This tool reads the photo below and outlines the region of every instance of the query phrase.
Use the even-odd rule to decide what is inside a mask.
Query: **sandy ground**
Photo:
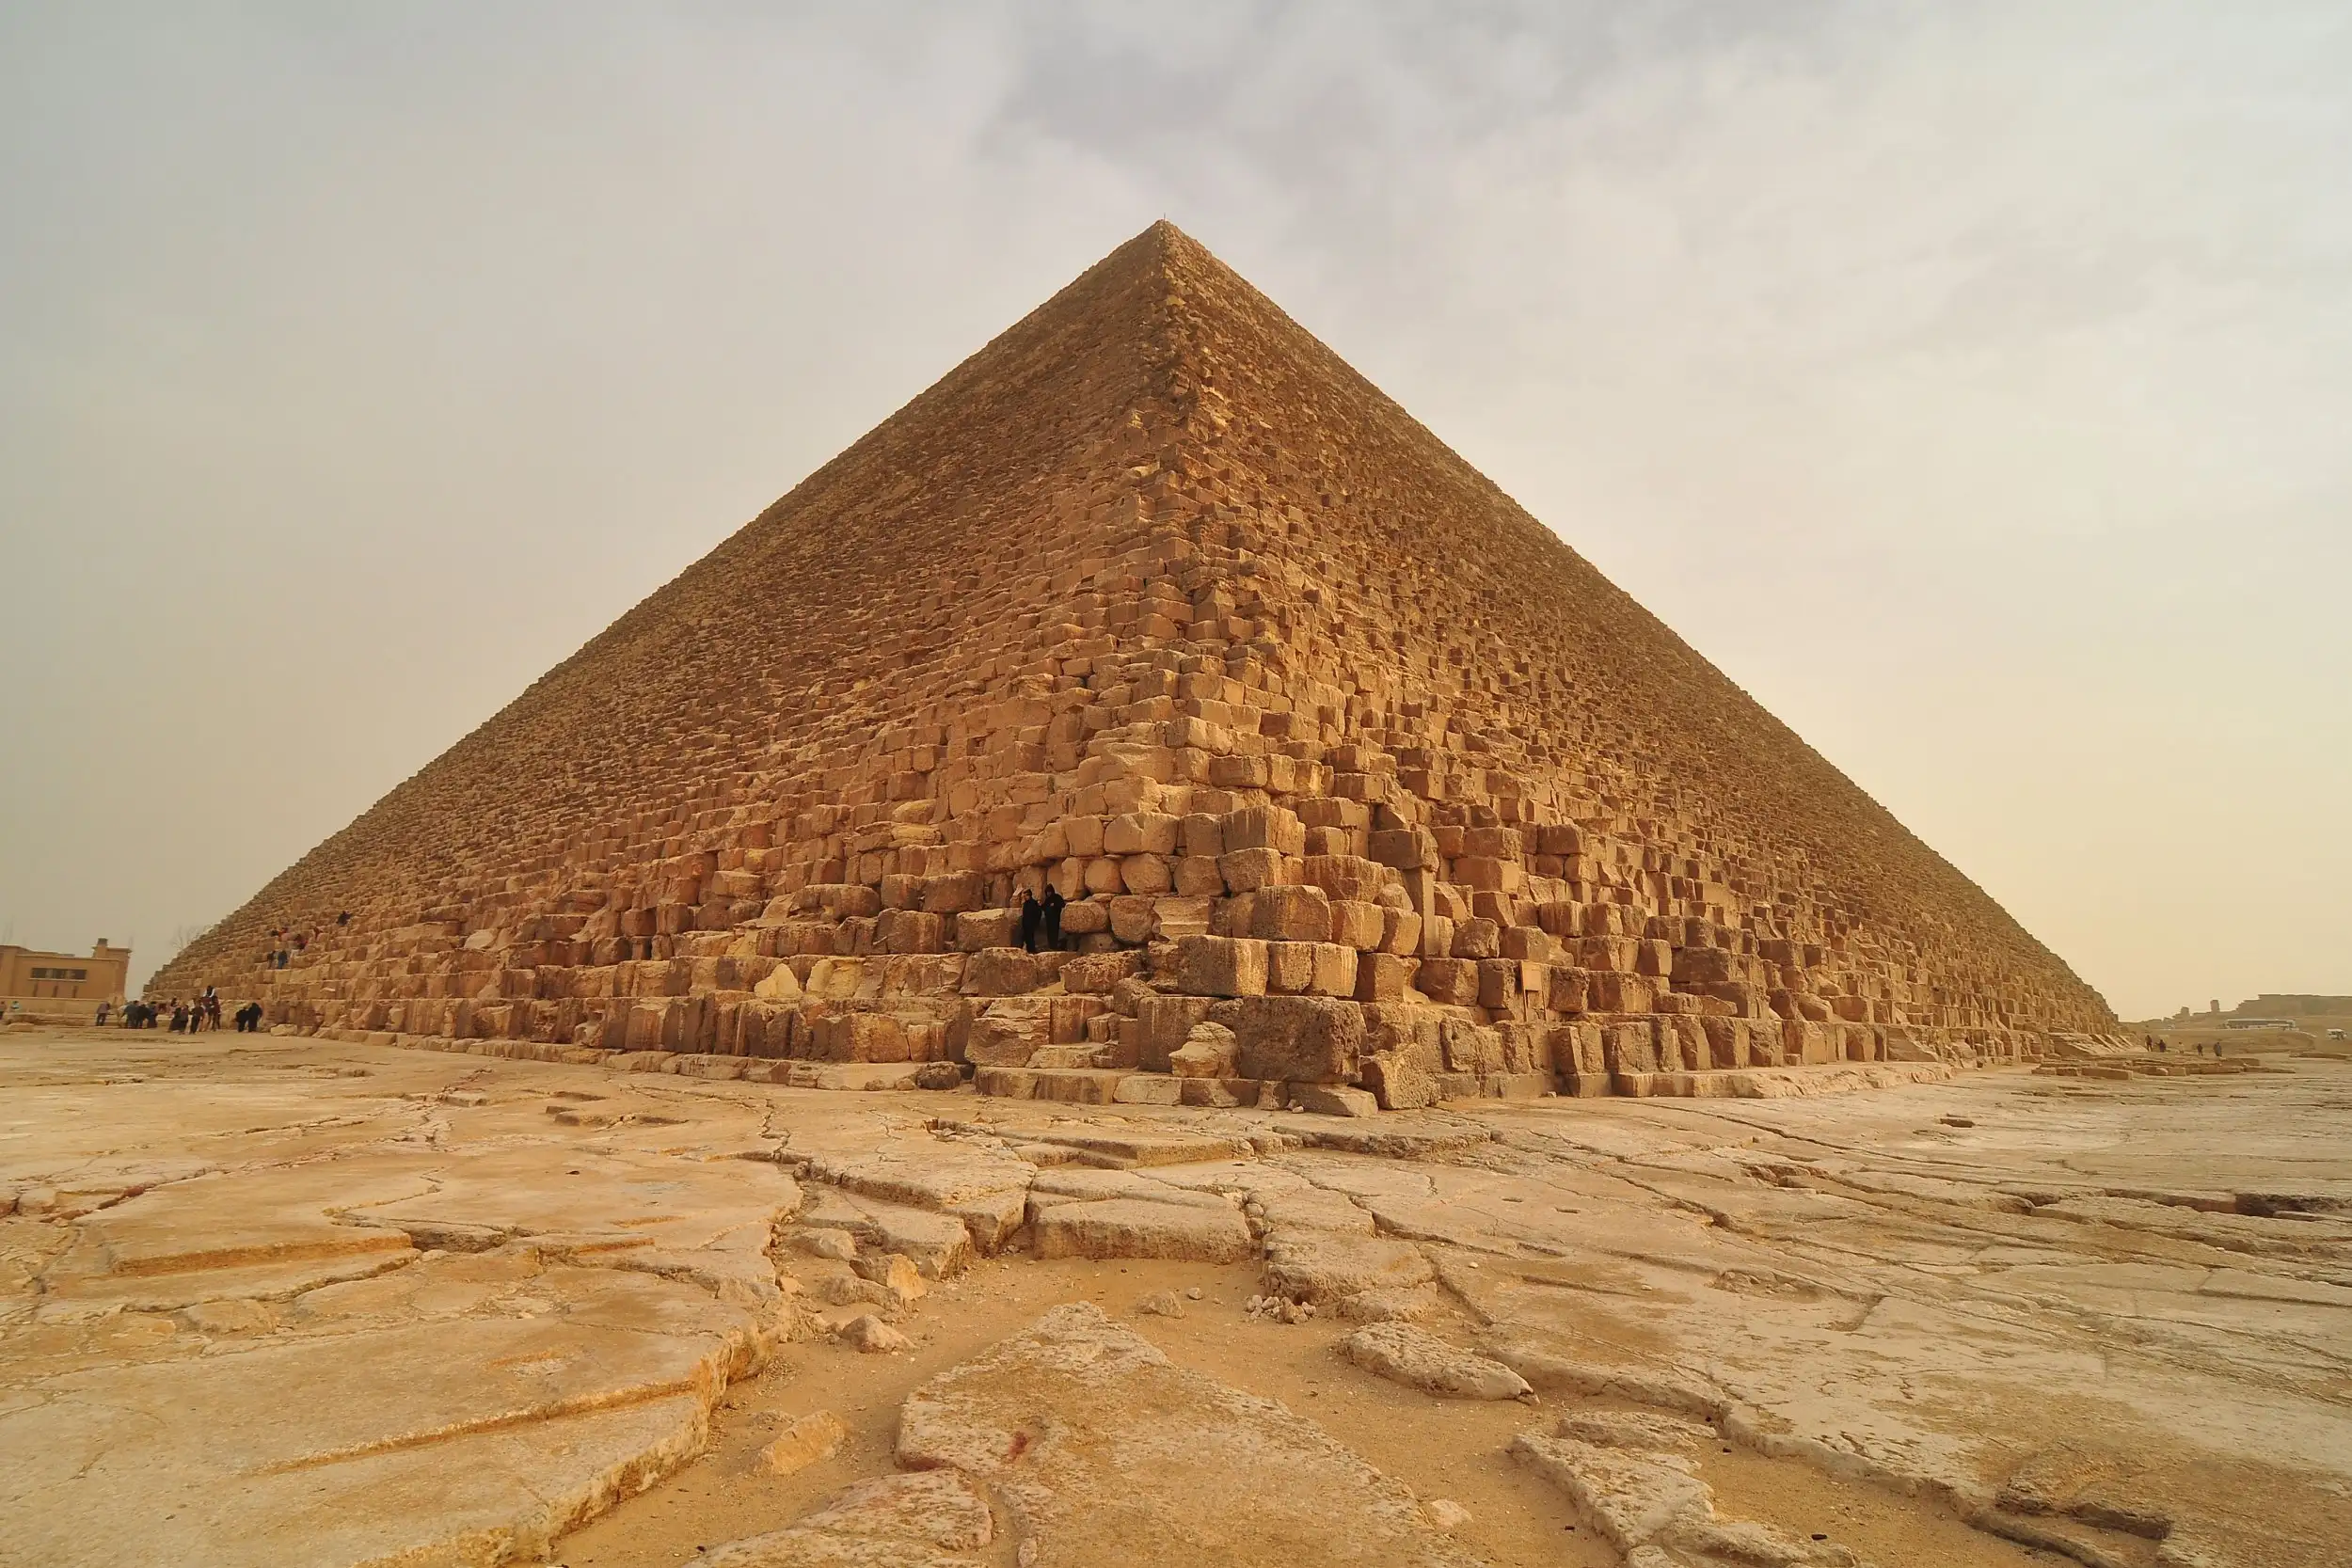
[[[0,1035],[0,1439],[8,1517],[0,1563],[680,1563],[1227,1561],[1495,1563],[2312,1564],[2344,1562],[2352,1518],[2352,1064],[2297,1060],[2235,1077],[2090,1080],[2010,1071],[1869,1094],[1771,1101],[1548,1101],[1370,1119],[1050,1107],[949,1094],[834,1094],[278,1037],[15,1030]],[[761,1450],[817,1411],[845,1424],[838,1450],[780,1476]],[[1424,1358],[1372,1370],[1374,1323]],[[862,1353],[844,1335],[868,1316],[907,1342]],[[1246,1311],[1271,1291],[1315,1313]]]

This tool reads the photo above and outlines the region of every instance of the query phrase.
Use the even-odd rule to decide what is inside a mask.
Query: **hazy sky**
[[[1252,279],[1815,744],[2133,1016],[2278,989],[2352,992],[2352,7],[2323,3],[1107,6],[214,5],[0,4],[0,939],[72,948],[135,939],[143,974],[180,927],[215,919],[906,399],[1151,219],[1169,216]]]

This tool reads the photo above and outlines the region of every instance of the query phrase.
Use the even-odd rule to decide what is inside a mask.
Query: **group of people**
[[[293,956],[305,952],[310,941],[318,936],[320,927],[314,925],[307,930],[285,927],[273,927],[270,933],[272,946],[262,958],[263,967],[282,970],[288,967]],[[354,918],[350,911],[339,911],[335,922],[338,927],[347,927]]]
[[[200,996],[185,1000],[176,998],[159,1004],[136,999],[126,1002],[119,1012],[119,1027],[132,1029],[165,1028],[175,1033],[192,1033],[222,1027],[222,1004],[215,988],[208,987]],[[264,1013],[262,1003],[251,1000],[229,1015],[236,1032],[260,1032]],[[96,1021],[101,1027],[108,1022],[110,1005],[102,1003]]]
[[[1041,899],[1034,898],[1025,888],[1021,890],[1015,907],[1021,945],[1031,954],[1040,951],[1041,935],[1045,947],[1050,950],[1061,950],[1065,944],[1060,922],[1068,900],[1049,883]]]

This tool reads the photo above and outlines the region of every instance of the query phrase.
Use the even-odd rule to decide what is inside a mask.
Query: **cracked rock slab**
[[[1441,1397],[1480,1400],[1514,1400],[1533,1393],[1529,1384],[1516,1371],[1495,1360],[1460,1348],[1408,1323],[1392,1321],[1372,1324],[1349,1336],[1340,1346],[1340,1354],[1351,1363],[1386,1379]]]
[[[1228,1205],[1210,1207],[1124,1198],[1061,1203],[1041,1211],[1033,1226],[1040,1258],[1153,1259],[1221,1263],[1240,1261],[1257,1256],[1257,1245],[1243,1216]]]
[[[1319,1427],[1279,1404],[1177,1367],[1147,1340],[1084,1303],[1049,1311],[1035,1326],[924,1385],[901,1407],[897,1457],[905,1468],[959,1473],[998,1498],[1008,1529],[1041,1564],[1137,1561],[1136,1544],[1149,1542],[1152,1560],[1263,1568],[1353,1564],[1403,1568],[1471,1568],[1481,1560],[1437,1529],[1409,1490],[1375,1471]]]

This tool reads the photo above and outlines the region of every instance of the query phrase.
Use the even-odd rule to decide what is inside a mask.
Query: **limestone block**
[[[1501,1010],[1514,1007],[1520,994],[1520,965],[1507,958],[1486,958],[1477,962],[1478,987],[1477,1005],[1492,1010]]]
[[[1232,1031],[1223,1025],[1203,1021],[1191,1030],[1181,1047],[1167,1058],[1167,1070],[1179,1078],[1230,1078],[1237,1075],[1238,1042]]]
[[[1734,982],[1742,977],[1740,959],[1737,954],[1719,947],[1684,947],[1675,953],[1670,972],[1673,982],[1678,988]]]
[[[1185,897],[1216,896],[1226,891],[1226,881],[1216,859],[1186,856],[1172,862],[1175,893]]]
[[[1500,928],[1494,920],[1472,918],[1458,922],[1454,927],[1451,958],[1478,960],[1497,958],[1502,954]]]
[[[1246,1222],[1236,1211],[1125,1198],[1056,1204],[1041,1212],[1032,1225],[1039,1258],[1162,1259],[1220,1263],[1242,1261],[1258,1250]]]
[[[1225,1109],[1252,1107],[1259,1104],[1263,1086],[1258,1081],[1245,1078],[1225,1079],[1192,1079],[1171,1080],[1180,1085],[1180,1103],[1189,1107]]]
[[[1187,936],[1176,942],[1174,979],[1177,990],[1199,996],[1243,997],[1262,995],[1267,988],[1267,960],[1265,944],[1260,941],[1209,936]]]
[[[1294,814],[1282,807],[1269,806],[1249,806],[1226,814],[1221,822],[1222,841],[1228,852],[1264,847],[1285,856],[1300,856],[1304,850],[1304,826]]]
[[[1606,936],[1588,936],[1579,940],[1577,946],[1577,962],[1588,970],[1633,973],[1637,960],[1638,943],[1628,938]]]
[[[1525,870],[1518,861],[1479,856],[1464,856],[1452,862],[1454,880],[1474,891],[1517,893],[1525,886]]]
[[[1559,943],[1539,927],[1511,926],[1501,931],[1502,956],[1516,960],[1547,964],[1555,961],[1559,955]]]
[[[1082,875],[1082,886],[1088,895],[1109,895],[1122,892],[1125,886],[1119,859],[1104,856],[1086,861]],[[1064,929],[1067,930],[1067,910]]]
[[[946,925],[942,915],[904,908],[885,910],[878,919],[875,936],[877,950],[893,955],[935,953],[944,950],[946,943]]]
[[[1224,886],[1232,894],[1249,894],[1281,882],[1284,876],[1283,861],[1279,851],[1267,847],[1252,847],[1229,851],[1219,856],[1216,863]]]
[[[1036,958],[1022,948],[1002,946],[984,949],[970,955],[960,989],[962,994],[972,996],[1008,996],[1023,994],[1035,989],[1041,983]]]
[[[1158,897],[1152,904],[1153,927],[1152,941],[1172,942],[1190,936],[1210,934],[1213,896],[1178,896]]]
[[[1384,865],[1407,870],[1420,869],[1435,871],[1439,867],[1439,858],[1436,837],[1425,830],[1414,828],[1374,830],[1370,836],[1368,852],[1369,858]]]
[[[1835,1059],[1833,1038],[1829,1029],[1820,1023],[1805,1019],[1784,1019],[1780,1024],[1784,1060],[1790,1064],[1815,1065],[1827,1063]]]
[[[1264,943],[1267,957],[1266,987],[1267,992],[1280,994],[1301,994],[1311,986],[1313,968],[1312,943],[1275,941]]]
[[[1358,956],[1355,994],[1357,1001],[1370,1003],[1391,1003],[1405,1000],[1411,989],[1419,961],[1387,953],[1369,953]]]
[[[843,1012],[821,1019],[815,1029],[813,1058],[819,1061],[887,1063],[909,1060],[906,1033],[899,1020],[887,1014],[866,1012]]]
[[[1591,1010],[1616,1013],[1640,1013],[1651,1010],[1654,996],[1651,982],[1645,978],[1617,971],[1598,971],[1589,975],[1588,997]]]
[[[1547,969],[1546,1006],[1555,1013],[1577,1014],[1587,1010],[1591,972],[1566,964],[1552,964]]]
[[[1108,855],[1122,857],[1143,855],[1165,857],[1176,854],[1181,818],[1156,812],[1127,813],[1109,819],[1104,830],[1102,851]]]
[[[1061,928],[1065,937],[1082,937],[1108,933],[1110,923],[1108,900],[1091,898],[1068,904],[1062,912]]]
[[[1303,989],[1310,993],[1336,997],[1353,997],[1357,988],[1359,956],[1355,948],[1332,942],[1311,943],[1311,972],[1308,983]]]
[[[1389,911],[1374,902],[1344,900],[1332,902],[1328,940],[1360,951],[1370,952],[1382,948],[1387,931]]]
[[[1165,856],[1150,853],[1137,853],[1124,858],[1119,863],[1120,883],[1128,893],[1137,895],[1159,895],[1173,891],[1174,879],[1171,863]]]
[[[1271,886],[1259,890],[1252,910],[1251,935],[1265,941],[1316,942],[1328,941],[1332,930],[1331,900],[1322,888],[1310,886]]]
[[[1079,1044],[1089,1040],[1088,1022],[1104,1011],[1105,1004],[1099,995],[1065,995],[1045,998],[1049,1007],[1049,1044]]]
[[[1194,1027],[1206,1020],[1216,1001],[1206,995],[1153,995],[1137,1000],[1136,1016],[1140,1031],[1138,1067],[1147,1071],[1168,1071],[1172,1053],[1185,1042]]]
[[[1494,1028],[1474,1023],[1464,1018],[1449,1017],[1440,1024],[1440,1036],[1445,1068],[1451,1072],[1487,1073],[1502,1070],[1505,1061],[1501,1037]]]
[[[1423,917],[1407,908],[1383,907],[1384,928],[1380,950],[1388,954],[1409,957],[1418,955],[1422,949],[1422,932]]]
[[[1111,1098],[1112,1103],[1175,1105],[1182,1104],[1182,1083],[1175,1078],[1156,1073],[1137,1071],[1120,1078],[1113,1087]]]
[[[1071,958],[1062,964],[1059,976],[1066,990],[1073,993],[1106,995],[1136,975],[1141,965],[1141,955],[1133,951]],[[1114,927],[1118,924],[1115,911]]]
[[[1604,1065],[1611,1073],[1653,1072],[1659,1070],[1656,1028],[1649,1021],[1610,1023],[1601,1028],[1601,1043]]]
[[[965,871],[933,876],[924,879],[918,906],[924,912],[950,918],[980,910],[986,899],[985,879],[979,873]]]
[[[1018,1067],[1025,1065],[1036,1050],[1051,1043],[1053,998],[1041,996],[1006,997],[991,1002],[971,1025],[965,1047],[966,1059],[978,1067]]]
[[[1470,1006],[1475,1004],[1477,982],[1477,965],[1470,960],[1447,958],[1425,958],[1420,960],[1414,983],[1418,990],[1433,1002],[1450,1006]]]
[[[1061,823],[1069,857],[1087,860],[1104,854],[1105,820],[1098,816],[1065,817]]]
[[[1374,1094],[1381,1109],[1399,1110],[1421,1108],[1437,1102],[1436,1084],[1433,1077],[1395,1053],[1380,1053],[1363,1057],[1361,1069],[1365,1087]]]
[[[1375,901],[1388,879],[1387,868],[1375,860],[1341,853],[1309,854],[1302,863],[1302,875],[1307,882],[1323,890],[1332,900]]]
[[[1352,1117],[1372,1117],[1380,1109],[1375,1096],[1364,1089],[1343,1085],[1311,1083],[1291,1083],[1286,1085],[1286,1104],[1310,1114]]]
[[[1205,813],[1193,813],[1182,820],[1179,837],[1180,851],[1184,857],[1203,859],[1213,862],[1226,851],[1219,816]]]
[[[1365,1027],[1360,1007],[1354,1002],[1310,996],[1255,996],[1222,1002],[1211,1010],[1210,1018],[1233,1031],[1237,1043],[1240,1075],[1262,1080],[1342,1083],[1355,1077]]]

